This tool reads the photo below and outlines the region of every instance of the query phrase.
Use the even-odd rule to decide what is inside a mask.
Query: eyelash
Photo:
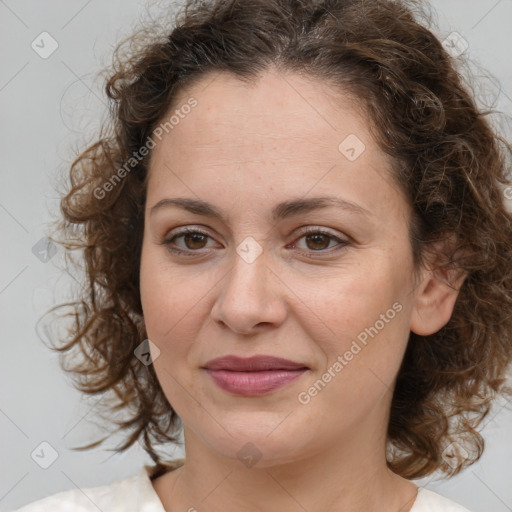
[[[310,252],[300,251],[302,254],[306,254],[310,256],[316,254],[323,255],[332,253],[342,249],[350,243],[348,240],[341,239],[329,232],[320,228],[316,228],[309,228],[303,231],[293,244],[294,244],[303,237],[313,234],[319,234],[324,235],[337,242],[339,244],[334,248],[318,250],[319,251],[310,250]],[[203,249],[195,250],[186,250],[175,247],[171,245],[175,240],[188,234],[197,234],[212,238],[207,233],[195,228],[189,228],[187,227],[172,236],[172,237],[164,239],[161,243],[166,246],[168,250],[177,254],[186,255],[192,257],[191,253],[198,253]]]

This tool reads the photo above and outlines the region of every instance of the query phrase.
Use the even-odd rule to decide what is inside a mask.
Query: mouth
[[[290,360],[264,355],[253,356],[249,358],[243,358],[233,355],[229,355],[214,359],[205,364],[204,368],[212,370],[221,370],[245,372],[284,370],[290,371],[309,368],[303,363],[298,363]]]
[[[236,356],[226,356],[209,361],[203,368],[210,376],[216,385],[225,391],[242,396],[257,396],[269,393],[285,386],[310,369],[306,365],[289,360],[268,356],[254,356],[250,358],[240,358]]]

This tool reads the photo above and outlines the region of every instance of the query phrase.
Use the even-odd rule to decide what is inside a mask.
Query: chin
[[[308,455],[308,451],[314,454],[313,439],[303,439],[299,434],[304,430],[296,431],[282,428],[278,422],[263,422],[258,425],[253,419],[247,422],[238,422],[236,426],[231,425],[227,429],[229,434],[220,427],[213,432],[197,432],[206,444],[210,450],[232,461],[237,461],[248,468],[265,468],[294,462]]]

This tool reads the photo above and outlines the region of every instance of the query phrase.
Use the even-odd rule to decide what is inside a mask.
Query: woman
[[[144,466],[139,475],[100,488],[65,491],[19,510],[201,510],[403,512],[468,510],[410,481],[439,471],[451,477],[480,459],[484,442],[477,429],[498,394],[511,393],[505,379],[512,353],[512,221],[504,206],[507,167],[501,142],[464,88],[450,56],[436,37],[419,23],[405,1],[216,0],[188,3],[171,32],[149,41],[147,32],[133,38],[127,52],[120,54],[106,87],[113,106],[111,127],[71,165],[71,189],[62,202],[64,243],[69,250],[83,249],[89,289],[76,305],[72,338],[56,348],[65,354],[82,354],[84,360],[67,365],[84,393],[110,392],[127,416],[118,425],[129,434],[120,452],[141,439],[156,466]],[[171,461],[156,449],[176,440],[183,426],[186,459]]]

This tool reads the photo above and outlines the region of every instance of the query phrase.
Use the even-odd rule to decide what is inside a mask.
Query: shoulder
[[[470,512],[469,510],[453,501],[432,491],[422,487],[419,487],[418,494],[413,506],[410,510],[410,512]]]
[[[133,502],[138,477],[131,477],[122,480],[118,480],[108,485],[81,489],[73,489],[66,491],[60,492],[28,504],[17,510],[16,512],[85,512],[103,510],[107,510],[107,507],[113,507],[109,510],[122,510],[118,507],[126,503]]]
[[[101,510],[112,512],[125,512],[131,510],[136,510],[142,512],[165,512],[161,502],[152,485],[151,478],[161,472],[161,466],[152,466],[144,465],[138,475],[115,481],[110,484],[102,486],[71,490],[60,492],[28,504],[16,510],[15,512],[97,512]]]

